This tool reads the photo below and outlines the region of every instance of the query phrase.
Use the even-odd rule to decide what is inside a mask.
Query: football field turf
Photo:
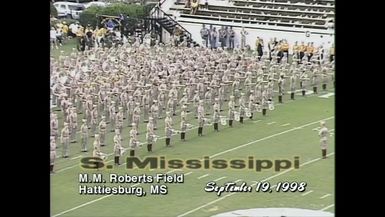
[[[174,135],[171,141],[172,147],[166,149],[164,139],[159,139],[153,147],[153,152],[149,155],[144,145],[137,153],[139,157],[152,156],[164,156],[168,159],[201,159],[205,156],[215,159],[247,159],[250,155],[257,159],[268,159],[273,160],[286,159],[294,162],[294,157],[299,156],[300,169],[284,169],[278,172],[271,169],[266,169],[258,172],[254,169],[182,169],[178,170],[166,169],[151,170],[147,168],[130,170],[123,165],[110,169],[103,169],[99,171],[92,171],[83,169],[79,166],[81,157],[91,156],[91,152],[84,153],[80,152],[80,143],[70,143],[70,157],[66,159],[58,158],[55,163],[55,174],[51,175],[51,215],[67,217],[110,217],[133,216],[210,216],[220,213],[242,209],[276,207],[299,208],[334,212],[334,95],[323,99],[319,96],[335,91],[329,88],[329,91],[303,97],[297,94],[295,100],[289,100],[290,95],[285,95],[283,104],[276,104],[275,111],[268,111],[264,118],[261,113],[254,114],[253,120],[245,119],[244,124],[235,121],[233,129],[227,126],[219,125],[220,131],[215,133],[212,126],[205,126],[202,137],[197,136],[197,122],[190,113],[188,121],[196,127],[186,133],[186,142],[181,142],[179,134]],[[150,184],[119,184],[126,186],[143,187],[147,194],[144,198],[133,195],[79,195],[79,173],[101,172],[107,178],[109,173],[136,175],[142,174],[153,175],[160,173],[179,174],[184,173],[184,183],[174,184],[168,184],[168,195],[150,195]],[[213,192],[209,193],[204,191],[207,182],[215,180],[218,186],[228,182],[246,183],[255,187],[256,182],[267,181],[273,186],[280,182],[307,182],[306,192],[248,192],[224,193],[219,197]],[[326,120],[326,125],[331,133],[329,140],[328,159],[322,159],[319,138],[317,129],[321,120]],[[106,161],[108,165],[113,163],[113,133],[108,131],[106,138],[107,146],[102,147],[102,152],[111,154]],[[128,147],[129,133],[128,123],[125,119],[122,137],[124,147]],[[157,136],[164,136],[164,119],[158,121]],[[139,130],[139,141],[145,142],[145,124],[141,123]],[[173,117],[175,129],[179,129],[180,112],[177,116]],[[89,138],[88,150],[92,150],[93,139]],[[61,145],[58,143],[57,155],[61,157]],[[62,121],[59,115],[59,126],[62,126]],[[108,186],[118,186],[118,184],[108,184]],[[221,114],[227,116],[227,110]]]

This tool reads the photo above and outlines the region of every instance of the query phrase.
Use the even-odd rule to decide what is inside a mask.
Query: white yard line
[[[312,125],[320,122],[318,121],[322,121],[320,120],[319,120],[297,127],[295,127],[291,129],[283,131],[279,133],[274,134],[260,139],[254,141],[241,145],[235,147],[218,153],[210,156],[210,158],[213,158],[223,154],[229,152],[245,147],[255,143],[269,139],[295,130]],[[321,119],[323,120],[327,120],[335,118],[332,116],[324,119]]]
[[[332,205],[327,206],[320,210],[321,211],[327,210],[328,209],[334,206],[334,204],[330,204]]]
[[[181,171],[181,169],[174,169],[172,170],[167,172],[166,174],[167,174],[177,171]]]
[[[53,217],[61,216],[62,215],[72,211],[88,205],[94,203],[98,201],[109,197],[113,195],[111,193],[110,195],[106,195],[97,199],[93,200],[88,202],[75,207],[70,209],[57,214],[52,216]]]
[[[194,172],[189,172],[183,175],[185,175],[186,176],[192,174]]]
[[[330,97],[335,95],[335,93],[334,92],[330,92],[332,93],[328,93],[323,95],[318,96],[321,98],[325,98],[328,99]]]
[[[308,191],[300,195],[304,196],[313,192],[313,190],[309,190],[311,191]]]
[[[78,156],[70,159],[72,160],[77,159],[82,157],[82,155]]]
[[[293,129],[283,131],[279,133],[268,136],[248,143],[226,150],[210,156],[210,158],[213,158],[232,151],[248,146],[252,144],[272,138],[298,129],[317,123],[322,120],[327,120],[332,119],[335,117],[333,116],[327,118],[316,121],[297,127],[291,128]],[[195,209],[181,215],[179,216],[184,216],[209,205],[213,203],[215,203],[228,197],[229,196],[233,195],[235,193],[231,193],[220,198]],[[85,203],[86,205],[82,204],[77,207],[62,212],[52,217],[54,217],[59,216],[66,213],[70,211],[72,211],[87,205],[93,203],[93,202],[101,200],[101,198],[104,198],[110,195],[107,195],[89,202]],[[292,170],[293,168],[286,170],[273,176],[270,177],[272,178],[281,175],[287,172]],[[322,158],[318,158],[311,161],[309,161],[301,165],[306,165],[307,163],[311,163],[321,159]],[[78,166],[79,165],[75,165],[73,166],[68,168],[67,169]],[[111,160],[107,162],[111,162],[114,160]],[[335,153],[331,153],[329,155],[333,154]],[[62,169],[62,170],[66,169],[66,168]],[[126,163],[122,164],[123,165]]]
[[[110,195],[106,195],[102,197],[88,202],[80,205],[76,207],[70,209],[57,214],[52,216],[52,217],[56,217],[64,214],[69,212],[80,208],[96,202],[98,201],[109,197],[113,195],[111,193]],[[135,184],[130,186],[130,187],[134,187],[140,184],[138,183]]]
[[[177,216],[178,217],[182,217],[190,214],[196,212],[196,211],[201,209],[210,205],[218,202],[222,200],[235,194],[237,193],[235,192],[228,194],[223,196],[223,197],[217,199],[203,205],[191,210]],[[275,175],[268,177],[261,181],[266,181],[276,177],[284,174],[293,170],[293,168],[286,170]],[[319,160],[321,160],[321,158],[317,158],[307,162],[304,162],[306,163],[299,165],[302,166],[315,162]],[[328,155],[333,155],[334,153],[335,152],[331,153]],[[252,186],[256,185],[256,183],[251,185]],[[327,208],[331,208],[329,207],[326,207],[323,209]]]
[[[327,197],[332,195],[330,194],[326,194],[323,196],[319,198],[322,199]]]
[[[242,179],[239,179],[234,182],[236,183],[242,181]]]
[[[266,124],[268,125],[275,124],[277,122],[270,122],[268,123]]]
[[[286,124],[279,125],[281,126],[284,127],[282,126],[287,126],[292,125],[290,123],[286,123]]]
[[[203,175],[197,178],[197,179],[201,179],[205,177],[209,176],[209,174],[204,174],[206,175]]]
[[[218,181],[226,178],[227,177],[221,177],[219,178],[214,180],[214,181]]]

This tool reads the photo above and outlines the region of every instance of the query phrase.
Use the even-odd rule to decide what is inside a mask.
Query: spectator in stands
[[[228,29],[229,43],[229,47],[230,49],[234,49],[234,44],[235,32],[232,28],[232,27],[231,25],[229,31]]]
[[[217,38],[218,34],[215,27],[213,27],[213,28],[210,32],[210,41],[211,49],[216,49]]]
[[[219,31],[219,41],[221,44],[222,49],[224,49],[224,47],[226,47],[227,32],[228,31],[224,29],[224,27],[223,25]]]
[[[201,37],[203,41],[202,43],[205,44],[206,47],[208,47],[209,34],[209,30],[205,27],[205,24],[203,24],[202,27],[201,32],[200,30]]]
[[[242,29],[240,33],[241,35],[241,49],[243,50],[245,48],[246,44],[246,35],[248,35],[248,33],[244,28],[243,26]]]
[[[199,0],[193,0],[191,4],[191,14],[195,15],[199,7]]]

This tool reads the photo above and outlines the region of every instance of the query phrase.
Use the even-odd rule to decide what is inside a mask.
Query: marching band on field
[[[83,153],[88,151],[89,138],[94,136],[92,156],[106,158],[101,148],[110,144],[106,139],[107,132],[115,132],[113,136],[115,164],[120,165],[119,157],[128,149],[131,156],[135,156],[135,151],[145,143],[148,152],[152,152],[153,146],[159,137],[155,134],[160,124],[159,120],[164,119],[165,146],[172,147],[172,135],[179,134],[182,141],[186,141],[187,131],[198,128],[198,136],[204,136],[204,126],[213,125],[215,132],[219,132],[219,125],[233,127],[235,122],[243,123],[247,119],[257,118],[260,112],[264,117],[269,110],[274,110],[274,96],[277,91],[278,103],[283,103],[286,93],[290,94],[290,100],[294,100],[297,92],[305,96],[312,92],[317,95],[320,85],[323,91],[327,90],[327,85],[334,82],[334,62],[315,53],[309,59],[307,55],[300,59],[294,54],[291,61],[278,61],[277,53],[264,53],[261,57],[238,48],[228,52],[221,49],[213,50],[203,47],[177,47],[159,44],[151,48],[146,47],[142,44],[126,44],[117,48],[98,48],[80,53],[74,52],[67,56],[61,56],[57,59],[51,59],[51,98],[52,102],[51,123],[51,172],[56,155],[56,144],[59,139],[62,146],[62,158],[70,157],[70,143],[77,142],[77,134],[80,135],[80,149]],[[124,149],[121,134],[129,128],[129,147]],[[146,141],[139,142],[139,127],[146,123]],[[57,112],[63,119],[63,124],[60,130]],[[188,121],[194,118],[198,120],[196,128]],[[175,124],[175,118],[180,115],[180,124]],[[82,122],[80,126],[76,123],[78,119]]]

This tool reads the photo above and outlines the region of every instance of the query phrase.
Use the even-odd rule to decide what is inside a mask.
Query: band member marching
[[[228,105],[228,110],[229,122],[229,126],[232,127],[233,125],[234,115],[235,107],[234,96],[232,95],[231,94],[230,99]]]
[[[290,77],[290,96],[291,100],[294,100],[295,99],[296,83],[296,77],[294,73],[292,73]]]
[[[245,100],[244,93],[241,93],[241,96],[239,100],[239,122],[243,124],[243,120],[245,115]]]
[[[200,100],[198,107],[198,136],[203,136],[203,128],[205,120],[204,119],[205,115],[204,106],[203,100]]]
[[[153,121],[154,123],[154,119],[153,117],[149,117],[149,122],[147,124],[147,131],[146,135],[147,145],[147,150],[148,152],[152,152],[152,146],[155,141],[155,135],[156,137],[154,130],[154,126]]]
[[[119,157],[123,155],[124,149],[121,144],[122,141],[120,131],[119,129],[115,129],[115,134],[113,139],[114,143],[114,164],[116,165],[120,165],[120,161]]]
[[[285,75],[281,74],[279,79],[278,80],[278,101],[279,103],[283,103],[282,99],[284,94],[284,87],[285,83],[284,76]]]
[[[107,125],[105,121],[105,116],[103,116],[102,115],[101,120],[98,127],[99,129],[100,140],[100,144],[101,146],[105,146],[105,142],[106,130]]]
[[[185,105],[183,105],[181,109],[181,121],[180,126],[181,136],[181,140],[184,141],[185,141],[185,136],[187,128],[187,114],[186,109],[187,111],[187,106]]]
[[[132,123],[132,128],[129,133],[130,137],[129,143],[130,155],[131,156],[135,156],[135,150],[137,149],[138,145],[138,140],[137,136],[138,132],[137,131],[137,127],[136,123]]]
[[[215,102],[213,108],[213,121],[214,131],[219,132],[218,124],[220,120],[220,115],[219,111],[220,112],[219,99],[217,98],[215,98]]]
[[[63,149],[62,156],[64,158],[68,158],[69,154],[69,125],[66,121],[64,124],[64,126],[61,132],[61,141]]]
[[[86,119],[82,119],[82,123],[83,123],[80,128],[81,134],[81,151],[83,152],[87,152],[88,139],[89,135],[88,131],[87,121]]]
[[[171,122],[173,122],[171,117],[170,112],[166,112],[165,125],[166,143],[166,147],[169,147],[170,145],[171,138],[172,134],[172,127],[173,123]]]
[[[327,151],[327,147],[329,131],[326,126],[326,125],[325,121],[321,121],[320,126],[321,124],[321,128],[319,132],[321,146],[322,154],[322,158],[325,159],[326,159]]]

